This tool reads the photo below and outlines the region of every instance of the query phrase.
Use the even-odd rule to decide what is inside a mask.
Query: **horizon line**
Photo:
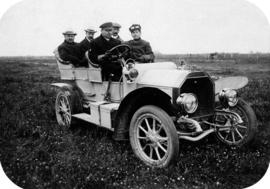
[[[255,52],[224,52],[212,51],[214,52],[200,53],[168,53],[154,52],[154,54],[159,55],[193,55],[191,54],[196,55],[203,55],[215,53],[220,54],[270,54],[270,52],[259,52],[261,51]],[[54,55],[52,54],[50,55],[0,55],[0,57],[54,57]]]

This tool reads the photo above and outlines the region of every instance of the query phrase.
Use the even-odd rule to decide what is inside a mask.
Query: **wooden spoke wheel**
[[[179,141],[176,129],[172,120],[169,116],[165,111],[158,107],[149,105],[141,108],[135,113],[131,121],[130,130],[130,142],[133,150],[139,159],[140,159],[146,164],[153,167],[166,167],[177,158],[179,150]]]

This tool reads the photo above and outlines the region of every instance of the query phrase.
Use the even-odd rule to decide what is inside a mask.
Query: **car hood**
[[[139,73],[137,80],[136,78],[136,83],[142,85],[159,86],[170,87],[174,87],[172,88],[178,87],[183,83],[190,71],[186,70],[177,69],[177,67],[175,63],[171,62],[161,62],[159,63],[138,64],[135,65],[135,67]]]

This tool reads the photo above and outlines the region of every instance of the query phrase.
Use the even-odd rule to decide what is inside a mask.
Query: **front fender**
[[[146,88],[141,88],[131,92],[122,100],[118,109],[117,114],[115,120],[113,124],[115,129],[113,138],[116,140],[124,140],[128,139],[128,133],[129,129],[130,121],[135,112],[141,107],[145,105],[154,105],[161,108],[165,111],[170,115],[175,115],[175,113],[171,103],[171,97],[167,94],[157,88],[145,87]]]
[[[248,78],[246,77],[240,76],[237,76],[233,77],[227,77],[221,78],[215,81],[215,94],[217,94],[223,89],[227,88],[236,90],[242,88],[248,84]]]

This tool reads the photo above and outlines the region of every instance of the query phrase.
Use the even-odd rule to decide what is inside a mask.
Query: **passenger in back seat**
[[[85,37],[79,44],[82,53],[85,54],[86,51],[90,49],[90,43],[94,38],[94,36],[96,32],[93,28],[88,28],[86,29],[85,30]]]
[[[81,52],[80,47],[78,43],[74,42],[74,39],[76,35],[76,33],[72,31],[67,31],[63,33],[65,39],[63,43],[58,47],[58,51],[59,55],[62,60],[70,62],[76,67],[88,67],[88,63],[84,55],[85,54]]]

